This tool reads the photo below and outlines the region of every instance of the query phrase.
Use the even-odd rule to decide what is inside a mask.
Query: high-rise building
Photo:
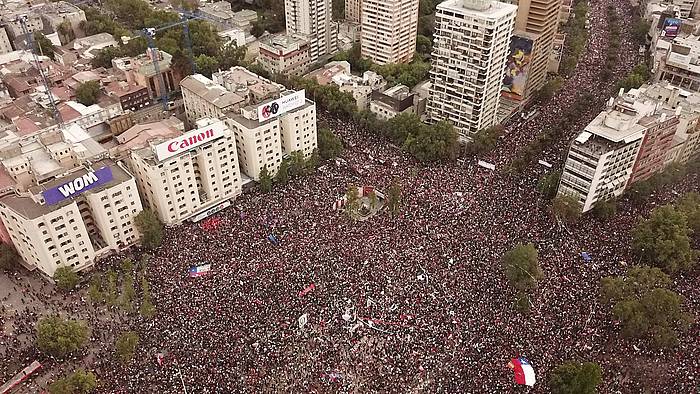
[[[514,5],[488,0],[449,0],[438,5],[436,12],[432,67],[430,73],[431,87],[427,107],[430,122],[445,120],[453,124],[458,131],[461,139],[469,139],[470,135],[483,128],[491,126],[497,122],[497,112],[505,64],[517,9]]]
[[[504,99],[501,100],[502,114],[507,115],[516,109],[536,91],[542,88],[546,80],[548,66],[553,49],[555,36],[557,32],[561,4],[560,0],[509,0],[510,3],[518,6],[513,37],[511,43],[510,57],[507,70],[507,74],[504,80]]]
[[[412,61],[415,52],[418,20],[419,0],[361,0],[361,50],[362,56],[369,59],[378,64],[399,63]]]
[[[332,21],[332,0],[285,0],[285,10],[287,34],[294,34],[303,35],[309,42],[309,54],[311,63],[315,62],[321,57],[335,53],[337,50],[337,24]]]
[[[361,19],[361,14],[362,0],[345,0],[345,17],[346,21],[352,21],[350,22],[360,23]]]

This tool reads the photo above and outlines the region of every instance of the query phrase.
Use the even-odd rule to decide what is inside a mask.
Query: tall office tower
[[[436,10],[434,42],[430,75],[432,85],[428,99],[427,110],[431,122],[445,120],[453,124],[460,135],[460,139],[469,139],[472,134],[483,128],[491,126],[496,123],[501,87],[508,50],[517,10],[516,6],[489,0],[447,0],[439,5]]]
[[[361,50],[362,56],[368,58],[378,64],[399,63],[410,62],[413,58],[415,51],[418,21],[419,0],[361,0]]]
[[[309,53],[311,62],[314,63],[321,57],[335,53],[337,50],[337,24],[332,21],[332,0],[285,0],[285,4],[286,24],[287,34],[291,34],[295,33],[306,37],[310,44]]]
[[[348,21],[359,23],[361,22],[361,14],[362,0],[345,0],[345,19]]]
[[[509,60],[503,88],[505,100],[501,100],[503,105],[508,106],[507,115],[543,86],[546,79],[548,65],[553,48],[555,36],[557,32],[561,4],[560,0],[509,0],[510,3],[519,6],[515,22],[515,31],[511,40]]]

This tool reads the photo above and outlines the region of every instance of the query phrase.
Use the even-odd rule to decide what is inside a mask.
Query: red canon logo
[[[210,129],[205,132],[201,132],[197,134],[184,138],[181,140],[177,140],[170,142],[167,146],[168,151],[173,153],[179,151],[177,150],[185,149],[194,145],[196,145],[214,136],[214,132],[213,129]]]

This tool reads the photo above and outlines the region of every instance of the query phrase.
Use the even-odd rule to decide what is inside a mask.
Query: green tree
[[[410,113],[402,113],[388,120],[385,128],[387,136],[392,142],[400,145],[404,143],[409,136],[417,136],[426,132],[424,129],[428,127],[420,119],[416,114]]]
[[[157,248],[161,244],[163,236],[163,224],[154,212],[149,209],[143,209],[135,218],[135,223],[142,236],[142,245],[148,249]]]
[[[627,338],[649,338],[657,347],[670,347],[678,343],[677,332],[687,329],[692,321],[692,316],[682,311],[683,297],[670,290],[666,289],[671,283],[671,279],[659,269],[646,266],[638,266],[630,269],[625,277],[606,277],[601,280],[601,300],[612,307],[613,316],[622,323],[622,335]]]
[[[12,246],[5,243],[0,243],[0,271],[6,270],[8,271],[14,269],[18,264],[20,258],[16,251]]]
[[[542,276],[542,272],[539,266],[538,259],[538,251],[532,243],[526,244],[519,244],[505,254],[503,258],[503,263],[506,275],[511,285],[520,291],[524,291],[536,287],[537,282]]]
[[[432,48],[432,41],[429,37],[419,34],[416,38],[416,51],[425,57],[430,55]]]
[[[393,178],[387,192],[387,205],[392,217],[396,216],[398,214],[402,198],[401,186],[397,179]]]
[[[107,68],[111,68],[113,59],[121,56],[122,52],[120,48],[114,47],[108,47],[98,51],[90,62],[93,68],[101,68],[99,67]]]
[[[79,282],[79,278],[77,274],[72,267],[67,266],[63,266],[56,269],[54,273],[53,278],[56,283],[58,287],[65,291],[70,291],[74,289]]]
[[[694,192],[692,193],[686,193],[676,204],[677,209],[684,214],[688,225],[695,235],[700,234],[700,194]]]
[[[552,210],[555,216],[568,223],[573,223],[577,221],[581,214],[581,207],[577,198],[571,195],[564,195],[560,194],[555,197],[552,202]]]
[[[278,171],[276,175],[275,176],[275,181],[281,185],[283,185],[287,183],[289,178],[289,160],[287,159],[283,159],[281,163]]]
[[[49,385],[49,393],[54,394],[85,394],[93,392],[97,387],[97,380],[95,376],[92,372],[87,372],[81,369],[80,369],[64,377]]]
[[[152,302],[150,291],[150,285],[145,275],[145,271],[143,271],[141,275],[141,283],[142,297],[142,301],[139,312],[145,318],[149,319],[155,315],[156,309]]]
[[[616,201],[613,199],[603,201],[598,201],[595,205],[592,211],[593,215],[602,221],[606,221],[612,218],[616,213],[617,208]]]
[[[485,128],[478,131],[472,135],[470,143],[466,146],[466,153],[473,156],[482,155],[491,151],[495,148],[499,138],[503,134],[504,130],[503,126],[499,125],[496,125],[491,127]]]
[[[218,60],[214,57],[202,54],[195,58],[195,63],[197,72],[210,78],[211,78],[212,74],[218,70],[219,64]]]
[[[76,98],[78,102],[86,106],[92,105],[96,103],[100,93],[100,85],[99,81],[88,81],[81,84],[76,88],[75,93]]]
[[[57,28],[57,31],[59,35],[60,40],[63,45],[67,44],[75,39],[75,34],[72,27],[71,22],[66,20],[59,24]]]
[[[104,300],[110,305],[117,305],[117,280],[118,276],[116,272],[110,269],[107,273],[107,282],[106,287],[103,293]]]
[[[343,146],[341,140],[330,130],[326,128],[318,128],[318,148],[320,156],[322,159],[326,160],[334,158],[341,154],[343,150]]]
[[[219,51],[216,56],[218,63],[218,67],[223,70],[227,70],[234,66],[239,66],[243,65],[247,50],[247,46],[238,47],[235,43],[229,42],[221,47]]]
[[[530,298],[528,294],[524,292],[519,291],[516,296],[515,305],[514,303],[515,308],[519,313],[524,314],[529,313],[531,306]]]
[[[35,42],[36,48],[40,55],[46,56],[53,60],[54,58],[54,54],[55,46],[45,35],[38,31],[33,32],[33,38]]]
[[[266,165],[264,165],[261,170],[259,174],[259,180],[260,188],[263,193],[270,193],[272,190],[272,177],[271,177]]]
[[[354,185],[349,185],[346,192],[346,200],[345,209],[348,214],[352,219],[356,218],[360,208],[361,201],[358,189],[358,187]]]
[[[647,34],[650,32],[651,24],[640,17],[636,16],[633,23],[632,36],[635,42],[639,45],[645,45],[647,38]]]
[[[595,394],[597,386],[601,383],[601,369],[598,364],[591,362],[586,362],[582,363],[571,361],[557,366],[551,373],[549,382],[550,388],[554,394]]]
[[[84,322],[72,320],[66,320],[57,315],[48,317],[41,318],[37,323],[36,329],[37,333],[37,344],[39,349],[55,357],[61,358],[74,352],[83,346],[88,337],[88,329]]]
[[[564,80],[560,77],[556,77],[547,81],[540,90],[537,91],[536,95],[538,100],[544,102],[549,100],[553,98],[556,93],[560,90]]]
[[[553,199],[556,195],[558,188],[560,180],[561,174],[561,170],[552,170],[540,178],[537,185],[537,189],[544,199],[549,200]]]
[[[127,364],[133,359],[134,355],[140,339],[137,333],[132,331],[129,331],[122,333],[115,343],[115,348],[116,354],[122,363]]]
[[[133,301],[136,294],[134,287],[133,280],[130,274],[124,277],[122,285],[122,294],[121,305],[125,311],[130,312],[133,310]]]
[[[304,155],[302,151],[295,151],[291,152],[290,156],[289,171],[291,176],[298,176],[302,175],[305,171],[305,160]]]
[[[317,148],[312,151],[311,156],[310,154],[308,158],[306,158],[304,165],[305,169],[305,173],[310,174],[312,174],[319,167],[321,159]]]
[[[698,253],[691,248],[690,237],[692,230],[688,227],[687,220],[684,214],[670,205],[666,205],[653,210],[650,218],[640,222],[633,232],[633,239],[632,243],[634,251],[639,255],[641,259],[670,273],[674,273],[680,270],[688,270],[694,265]]]
[[[102,277],[98,274],[94,274],[90,282],[88,293],[91,302],[96,303],[100,303],[106,301],[102,292]]]
[[[451,124],[441,121],[433,125],[423,127],[419,129],[418,135],[409,135],[404,144],[404,149],[413,155],[418,161],[425,162],[450,161],[456,159],[459,147],[458,142],[458,135]]]

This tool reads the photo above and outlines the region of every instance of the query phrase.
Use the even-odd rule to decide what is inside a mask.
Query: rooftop
[[[228,70],[218,72],[213,74],[213,81],[240,96],[245,97],[248,102],[255,103],[278,95],[285,90],[284,86],[273,82],[257,75],[240,66],[236,66]]]
[[[186,89],[220,109],[225,109],[237,104],[243,103],[245,99],[237,94],[229,91],[221,85],[215,83],[211,80],[200,74],[196,74],[185,77],[180,83],[181,88]]]
[[[183,122],[173,117],[168,119],[156,122],[135,125],[122,133],[115,138],[116,142],[110,149],[111,154],[118,156],[129,151],[148,147],[150,142],[170,139],[182,134],[184,130]]]
[[[472,15],[478,18],[496,20],[507,16],[510,14],[515,14],[518,8],[516,5],[508,4],[492,0],[448,0],[441,3],[437,6],[437,10],[443,10]]]

